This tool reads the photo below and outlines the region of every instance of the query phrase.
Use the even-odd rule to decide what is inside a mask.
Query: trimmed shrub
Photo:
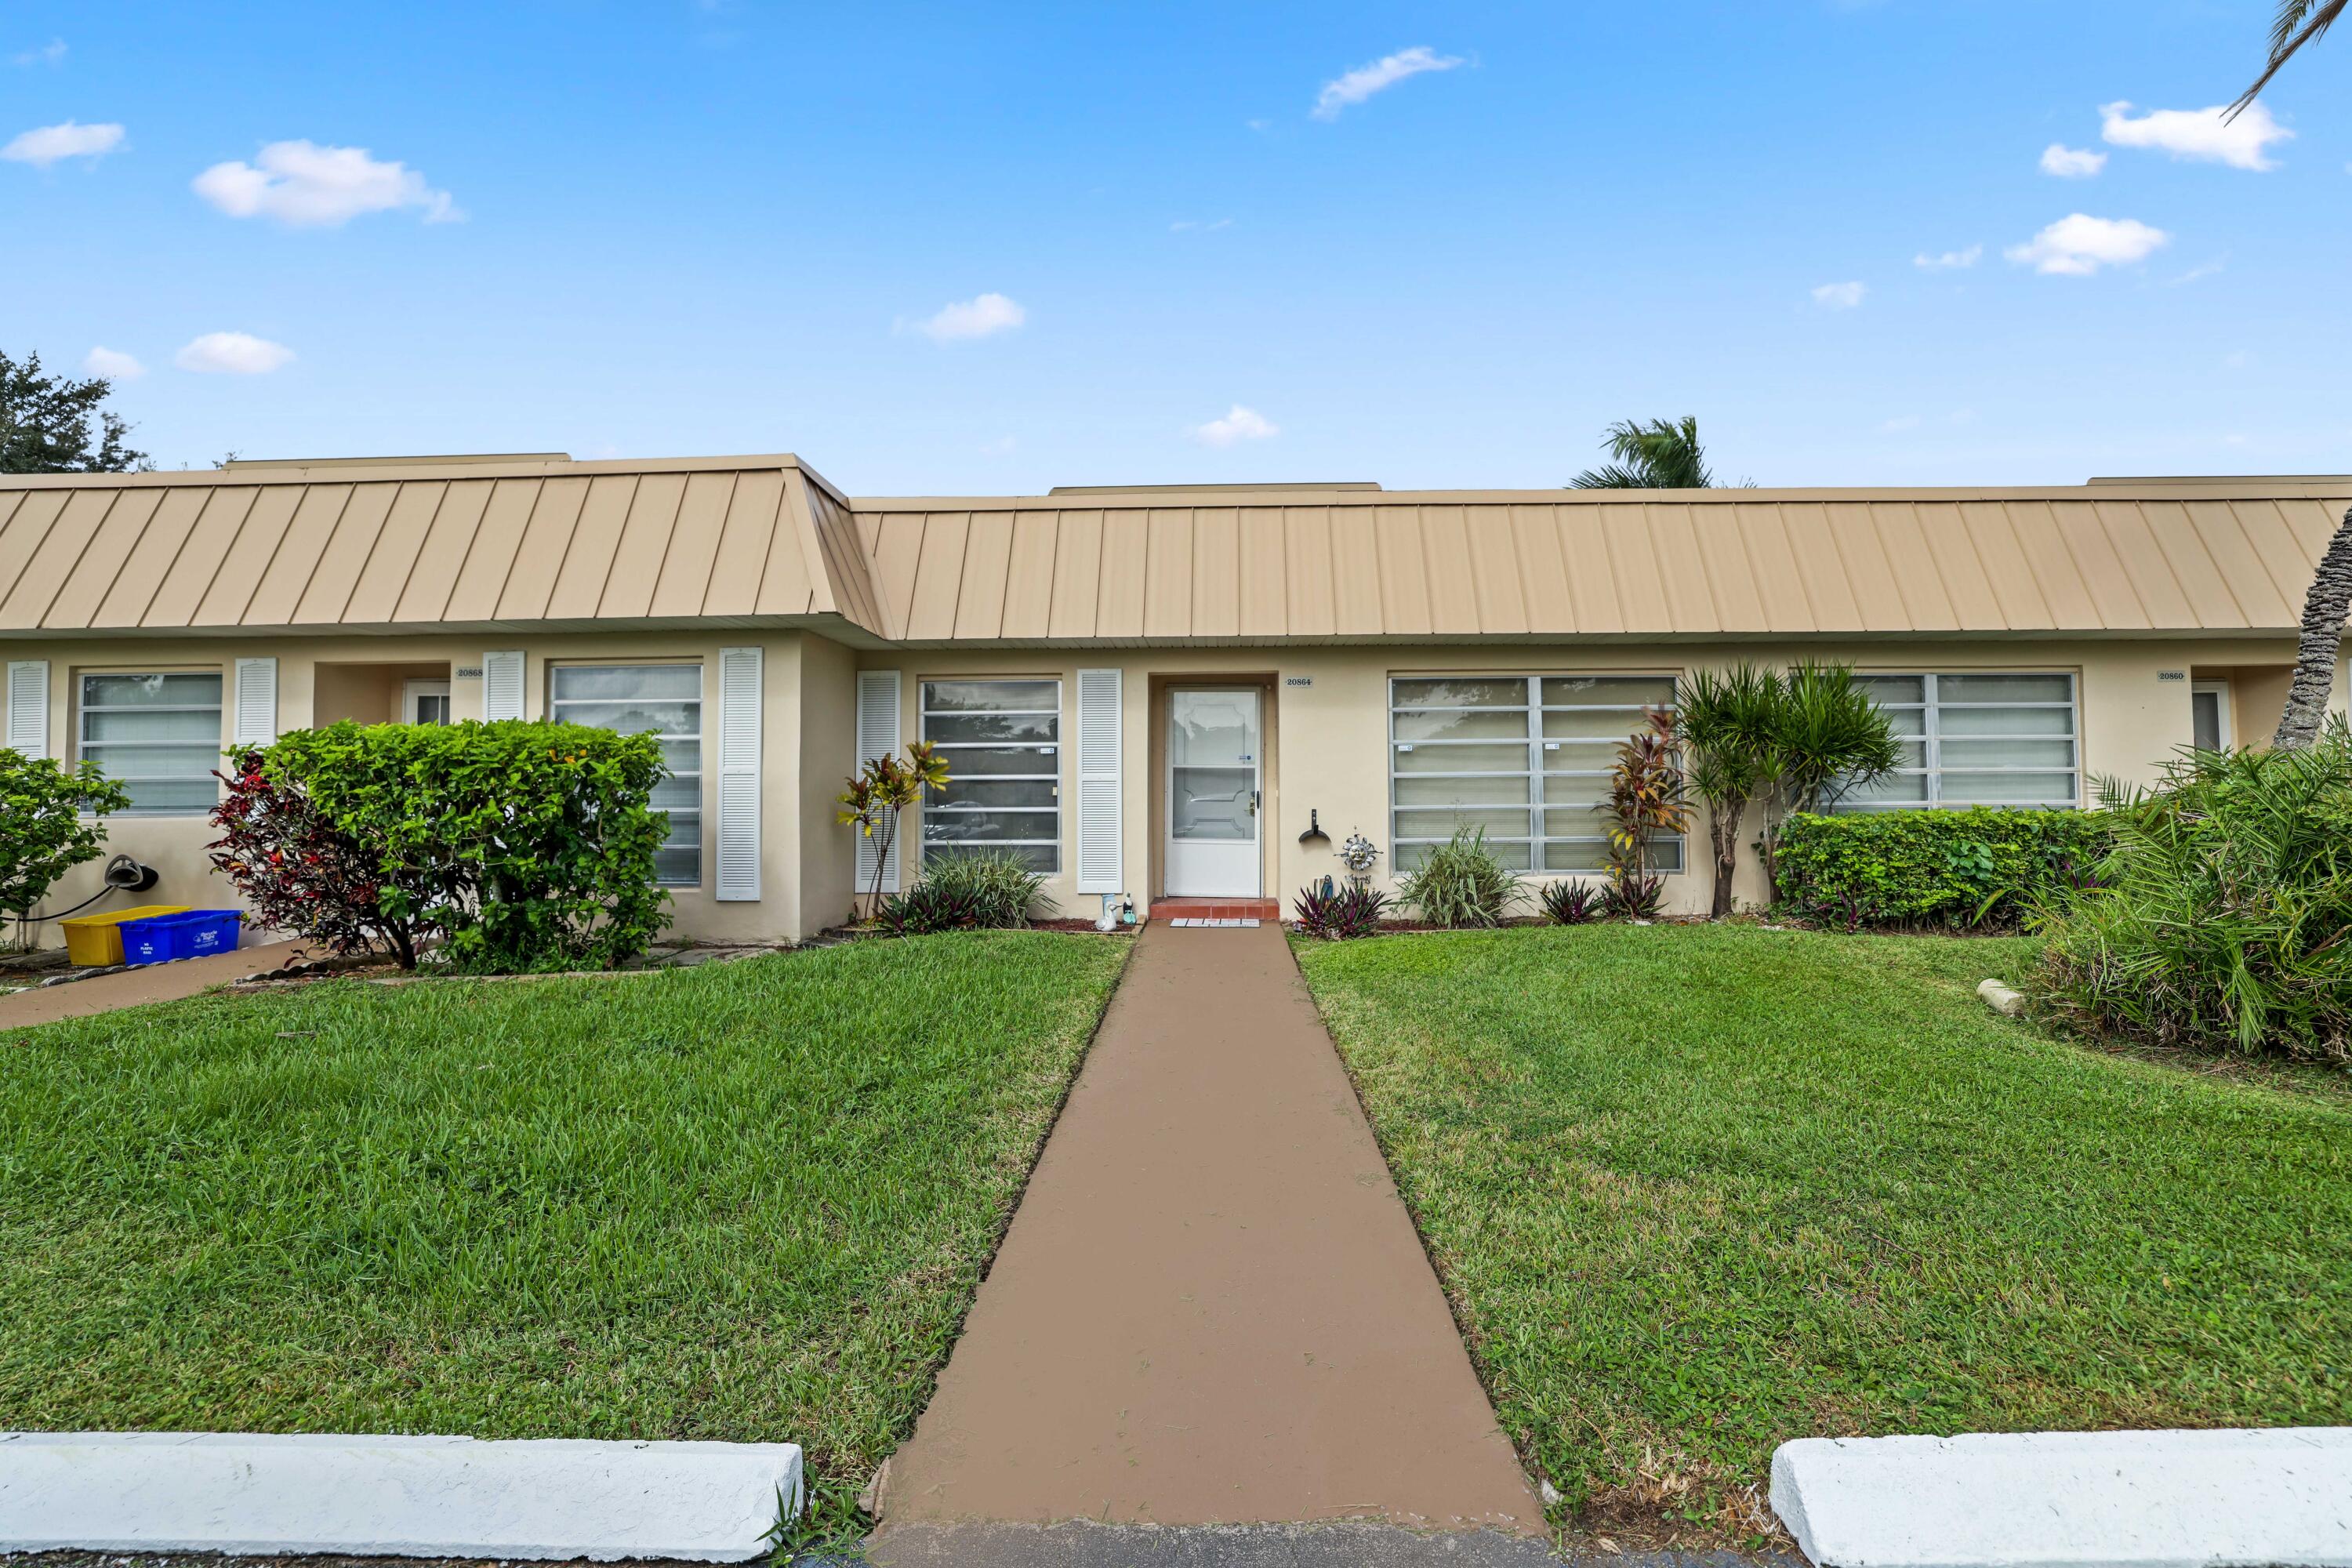
[[[655,855],[667,833],[667,816],[650,807],[652,789],[667,773],[656,738],[545,721],[362,726],[348,721],[284,736],[263,753],[267,778],[299,789],[341,836],[355,845],[379,874],[375,903],[386,918],[440,934],[442,959],[453,967],[473,972],[521,973],[612,967],[641,953],[667,921],[667,894],[655,885]]]
[[[1591,884],[1578,879],[1549,882],[1539,890],[1538,902],[1547,919],[1555,923],[1564,925],[1588,923],[1600,918],[1604,894]]]
[[[2308,750],[2190,753],[2169,763],[2155,791],[2102,791],[2116,845],[2103,869],[2111,882],[2037,922],[2047,939],[2036,998],[2061,1019],[2095,1032],[2188,1047],[2339,1061],[2352,1060],[2352,737],[2337,719]]]
[[[1457,828],[1446,843],[1430,847],[1420,865],[1398,882],[1397,895],[1432,925],[1452,930],[1496,926],[1525,895],[1515,876],[1486,845],[1483,829]]]
[[[887,934],[904,936],[954,930],[1024,928],[1029,924],[1028,912],[1045,879],[1016,857],[1003,851],[973,851],[928,858],[919,879],[906,892],[887,898],[877,912],[877,924]]]
[[[1782,825],[1773,864],[1783,912],[1853,930],[1874,925],[1973,925],[2014,923],[2027,910],[2063,900],[2095,880],[2095,868],[2112,846],[2111,826],[2102,814],[2076,810],[1925,809],[1842,815],[1791,814]]]
[[[130,804],[123,786],[105,778],[95,763],[86,761],[74,772],[46,757],[31,757],[0,745],[0,912],[21,917],[30,912],[65,872],[102,854],[105,838],[98,819]]]
[[[1296,904],[1297,928],[1305,934],[1328,940],[1348,940],[1377,934],[1388,900],[1386,893],[1351,884],[1334,887],[1328,881],[1300,890]]]

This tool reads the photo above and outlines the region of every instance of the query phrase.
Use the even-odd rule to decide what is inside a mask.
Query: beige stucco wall
[[[51,752],[71,759],[79,672],[219,668],[233,689],[233,659],[267,654],[279,658],[278,728],[291,731],[351,697],[354,666],[450,666],[457,717],[481,714],[483,655],[492,647],[525,650],[527,714],[545,713],[550,665],[569,660],[698,659],[705,666],[705,888],[673,890],[676,932],[709,939],[787,939],[840,922],[852,900],[853,838],[834,821],[835,798],[853,763],[855,671],[891,668],[902,672],[902,735],[918,737],[919,681],[928,677],[1053,677],[1063,682],[1063,867],[1046,890],[1061,913],[1092,915],[1098,899],[1076,894],[1073,849],[1076,675],[1081,668],[1117,668],[1123,672],[1123,865],[1129,892],[1141,905],[1157,892],[1165,689],[1173,683],[1253,682],[1269,691],[1264,890],[1286,901],[1298,888],[1339,869],[1328,846],[1297,843],[1313,811],[1335,845],[1355,830],[1388,848],[1387,679],[1419,673],[1672,673],[1749,659],[1783,663],[1799,652],[1888,673],[2053,668],[2079,674],[2084,773],[2143,782],[2190,733],[2189,675],[2231,678],[2240,742],[2267,739],[2294,649],[2287,639],[1990,639],[1828,644],[1592,644],[858,652],[798,631],[478,637],[95,639],[0,643],[0,658],[49,660]],[[757,903],[716,901],[708,891],[714,857],[718,649],[755,644],[765,650],[762,731],[762,897]],[[149,900],[195,904],[234,901],[204,858],[211,830],[201,818],[116,818],[110,845],[156,866],[163,877]],[[1701,824],[1695,824],[1690,871],[1668,879],[1675,908],[1704,909],[1709,889]],[[98,887],[94,864],[53,891],[47,908],[75,903]],[[919,863],[919,827],[910,821],[901,837],[906,876]],[[1761,899],[1760,875],[1748,866],[1738,889],[1743,900]]]
[[[1094,915],[1100,899],[1076,892],[1070,805],[1075,799],[1075,682],[1079,668],[1117,668],[1123,671],[1122,861],[1129,893],[1140,905],[1156,893],[1161,791],[1155,731],[1166,721],[1151,693],[1171,682],[1265,684],[1272,690],[1264,892],[1287,902],[1299,888],[1341,870],[1331,850],[1355,830],[1389,849],[1387,682],[1391,676],[1435,673],[1551,674],[1675,673],[1751,660],[1784,664],[1800,656],[1848,661],[1864,671],[2068,670],[2078,674],[2084,776],[2145,782],[2191,735],[2189,669],[2227,668],[2250,679],[2249,707],[2275,702],[2268,684],[2294,654],[2289,640],[1976,640],[1789,645],[1758,643],[1325,647],[1254,648],[896,651],[858,654],[857,667],[902,671],[902,736],[918,738],[919,682],[923,678],[1054,677],[1063,681],[1062,869],[1045,889],[1063,914]],[[1702,820],[1694,824],[1687,871],[1668,878],[1669,899],[1678,910],[1705,910],[1711,884]],[[1737,889],[1743,901],[1760,901],[1766,889],[1749,855]],[[902,877],[912,878],[919,858],[919,835],[911,823],[903,836]],[[1313,811],[1332,844],[1299,845]],[[2339,671],[2336,708],[2345,707],[2345,672]],[[1384,858],[1377,885],[1392,888]],[[2266,726],[2239,739],[2267,739]]]
[[[674,934],[717,940],[790,940],[838,922],[846,909],[849,847],[825,816],[822,837],[806,797],[817,791],[829,802],[852,747],[849,651],[806,633],[782,632],[585,634],[564,636],[105,639],[0,643],[0,659],[46,659],[49,665],[49,751],[69,762],[75,757],[77,679],[82,672],[205,668],[224,674],[223,743],[232,722],[236,658],[274,656],[278,661],[278,726],[282,732],[308,726],[325,702],[329,718],[398,700],[400,666],[450,668],[454,716],[478,719],[482,713],[481,666],[487,650],[521,648],[527,654],[526,716],[546,713],[550,666],[567,661],[698,660],[704,667],[704,886],[671,889]],[[763,647],[761,899],[758,902],[719,901],[710,895],[715,853],[719,649],[745,645]],[[201,816],[119,816],[107,824],[109,851],[128,853],[158,868],[160,879],[144,900],[229,908],[237,901],[230,886],[210,870],[205,847],[215,833]],[[44,909],[73,905],[99,889],[101,861],[79,868],[51,891]],[[42,923],[37,939],[52,945],[60,940],[54,923]],[[803,667],[816,672],[803,691]]]

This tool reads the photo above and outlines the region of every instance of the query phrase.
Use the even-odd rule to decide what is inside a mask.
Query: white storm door
[[[1255,688],[1171,690],[1165,891],[1171,896],[1258,897],[1261,889],[1260,809],[1261,767],[1260,691]]]

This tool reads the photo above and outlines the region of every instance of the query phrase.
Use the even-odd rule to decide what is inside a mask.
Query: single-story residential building
[[[865,853],[834,802],[859,759],[924,738],[944,750],[953,782],[910,821],[884,887],[904,886],[925,855],[995,844],[1028,858],[1064,913],[1096,914],[1103,898],[1276,900],[1339,870],[1336,845],[1358,832],[1381,848],[1381,882],[1465,822],[1532,878],[1596,873],[1604,849],[1594,814],[1614,744],[1691,669],[1741,660],[1843,659],[1866,672],[1908,738],[1906,767],[1850,807],[2081,804],[2098,775],[2144,781],[2176,747],[2267,738],[2283,707],[2304,593],[2352,487],[2346,477],[2119,479],[2011,489],[1389,492],[1369,484],[1059,489],[1043,497],[847,498],[791,455],[629,462],[530,456],[234,463],[205,472],[0,477],[0,657],[6,663],[6,743],[69,761],[92,757],[130,785],[132,809],[108,821],[110,845],[161,869],[151,900],[228,902],[204,854],[223,749],[335,720],[412,722],[544,717],[659,731],[675,773],[659,794],[673,829],[660,864],[682,935],[717,939],[800,938],[845,918]],[[1666,847],[1673,905],[1705,909],[1706,857]],[[51,895],[69,905],[99,886],[92,865]]]

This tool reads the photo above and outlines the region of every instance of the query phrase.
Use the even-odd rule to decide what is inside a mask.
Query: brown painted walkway
[[[1415,1526],[1540,1531],[1541,1510],[1475,1377],[1430,1266],[1278,928],[1180,929],[1149,926],[927,1413],[888,1468],[879,1545],[898,1524],[960,1519],[1177,1524],[1375,1519]]]
[[[293,952],[296,943],[281,941],[171,963],[139,966],[59,986],[32,988],[0,997],[0,1031],[194,995],[213,986],[278,966]]]

